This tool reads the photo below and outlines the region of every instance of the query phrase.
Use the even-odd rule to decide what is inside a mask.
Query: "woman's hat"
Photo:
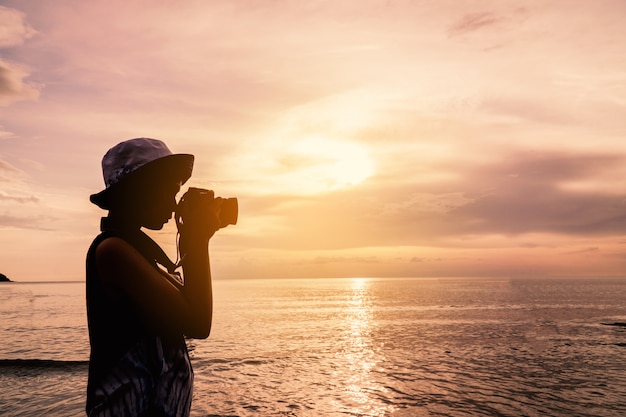
[[[156,175],[180,181],[184,183],[190,178],[193,168],[194,156],[190,154],[173,154],[161,140],[146,138],[137,138],[121,142],[107,151],[102,160],[103,175],[106,188],[102,191],[90,196],[90,201],[104,209],[110,209],[111,200],[116,192],[131,178],[142,176],[147,179],[152,178]]]

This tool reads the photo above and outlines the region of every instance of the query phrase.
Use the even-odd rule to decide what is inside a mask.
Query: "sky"
[[[164,140],[172,151],[196,155],[193,178],[185,185],[214,189],[219,196],[239,198],[240,222],[219,231],[210,243],[214,278],[387,277],[502,277],[625,276],[626,269],[626,4],[623,0],[461,1],[291,1],[39,0],[0,0],[0,271],[15,281],[84,280],[85,253],[106,213],[89,202],[89,195],[104,188],[100,163],[105,152],[120,141],[140,136]],[[151,235],[175,258],[175,225]]]

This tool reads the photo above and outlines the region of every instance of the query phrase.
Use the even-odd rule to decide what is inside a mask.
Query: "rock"
[[[624,322],[614,322],[612,323],[600,323],[603,325],[609,326],[626,327],[626,323]]]
[[[0,282],[13,282],[7,277],[6,276],[6,275],[0,273]]]

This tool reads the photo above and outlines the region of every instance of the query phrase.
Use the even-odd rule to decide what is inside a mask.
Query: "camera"
[[[190,187],[186,193],[181,198],[176,208],[175,217],[178,224],[184,223],[186,217],[192,211],[194,216],[202,216],[202,213],[206,213],[209,209],[208,205],[212,203],[215,198],[213,190]],[[237,198],[221,198],[221,204],[218,212],[218,216],[220,223],[220,228],[236,224],[238,219],[238,202]]]

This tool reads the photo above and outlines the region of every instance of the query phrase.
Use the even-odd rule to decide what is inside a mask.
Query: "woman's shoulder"
[[[112,235],[114,236],[105,236],[101,239],[97,245],[96,250],[96,254],[110,253],[124,253],[130,251],[137,252],[137,249],[132,246],[128,241],[119,236]]]

